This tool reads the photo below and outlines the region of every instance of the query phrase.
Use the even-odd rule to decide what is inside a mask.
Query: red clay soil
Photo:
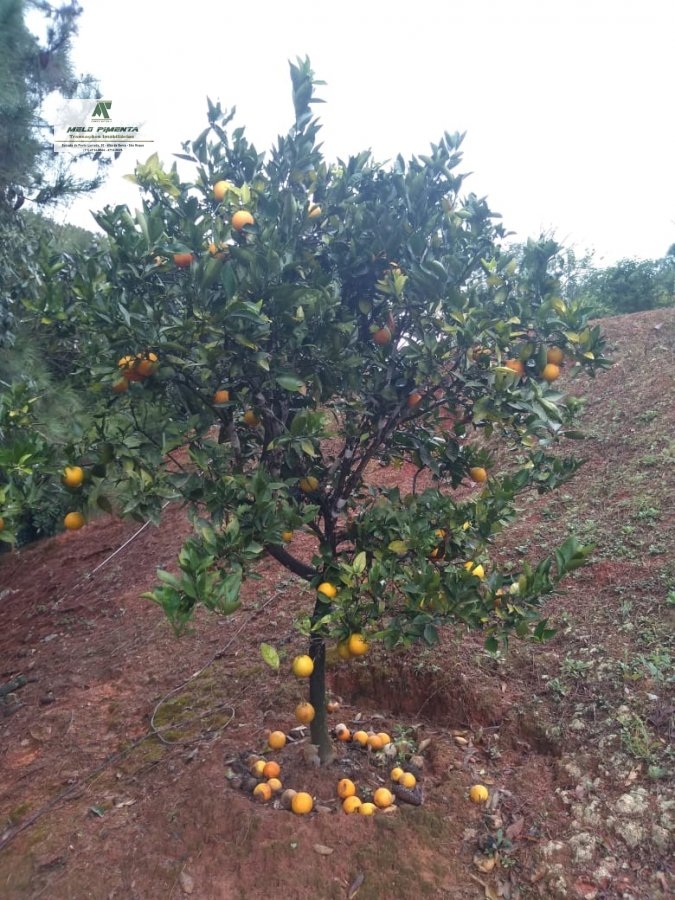
[[[364,794],[389,781],[386,759],[337,741],[335,762],[319,769],[308,762],[307,739],[294,729],[294,706],[305,695],[304,685],[289,674],[289,659],[306,648],[294,622],[308,608],[306,586],[269,560],[260,567],[260,580],[247,583],[241,610],[225,620],[202,612],[191,635],[176,639],[159,609],[139,595],[154,586],[156,568],[171,568],[190,526],[181,507],[168,507],[158,528],[102,517],[75,531],[0,556],[0,684],[15,688],[0,698],[0,898],[195,898],[211,900],[270,898],[461,898],[508,897],[664,898],[672,895],[672,845],[636,840],[608,821],[585,820],[574,804],[614,803],[643,785],[659,828],[669,831],[663,780],[650,782],[645,759],[613,782],[593,729],[604,713],[592,680],[570,676],[588,648],[604,646],[610,659],[625,596],[646,615],[675,578],[672,539],[661,534],[661,557],[646,547],[617,552],[608,520],[630,523],[658,503],[652,487],[609,481],[591,515],[601,544],[592,565],[573,576],[549,607],[563,624],[555,640],[538,649],[519,644],[508,658],[487,656],[479,639],[449,632],[439,649],[386,654],[375,646],[366,659],[332,664],[329,683],[342,704],[332,719],[405,739],[421,754],[423,803],[368,817],[342,814],[334,790],[339,777],[352,777]],[[675,332],[675,316],[670,311],[605,321],[619,359],[612,372],[599,376],[583,422],[592,427],[614,405],[623,424],[587,442],[587,466],[556,498],[530,504],[508,534],[509,553],[524,555],[564,536],[562,521],[591,530],[589,510],[580,506],[606,474],[648,449],[642,440],[625,440],[641,410],[674,420],[672,370],[644,365]],[[296,737],[272,757],[281,763],[284,786],[311,792],[316,810],[306,817],[254,801],[231,780],[242,757],[265,751],[268,729],[281,729]],[[666,707],[659,724],[648,723],[661,766],[673,726]],[[609,709],[632,702],[620,678],[603,685]],[[265,665],[258,650],[262,641],[274,644],[283,659],[279,674]],[[667,683],[628,682],[629,691],[665,699]],[[467,789],[478,781],[491,789],[488,804],[471,804]],[[411,471],[389,467],[377,477],[408,487]],[[673,478],[659,469],[660,487],[675,497]],[[576,846],[587,832],[593,838],[590,856]],[[561,684],[559,697],[548,685],[556,676]],[[586,697],[596,719],[578,706]]]

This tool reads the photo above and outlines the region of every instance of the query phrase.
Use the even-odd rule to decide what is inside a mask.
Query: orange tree
[[[579,463],[548,449],[569,431],[574,407],[555,387],[561,361],[592,373],[605,364],[601,332],[586,323],[582,309],[563,300],[555,271],[558,246],[552,241],[530,241],[517,263],[503,247],[505,232],[483,198],[462,193],[460,135],[445,133],[426,155],[379,165],[367,151],[329,165],[317,144],[316,84],[308,59],[291,65],[294,123],[265,157],[219,107],[209,102],[208,128],[179,155],[194,168],[190,181],[152,156],[133,176],[144,196],[141,211],[109,207],[96,216],[110,244],[83,262],[73,285],[76,314],[95,364],[86,369],[102,405],[83,458],[105,476],[88,480],[102,507],[108,508],[107,484],[126,515],[157,518],[163,501],[181,496],[192,506],[194,527],[172,572],[160,571],[152,597],[181,631],[199,603],[224,615],[238,609],[241,584],[267,554],[312,587],[310,609],[300,623],[314,664],[308,696],[316,711],[310,733],[325,760],[331,748],[325,713],[326,642],[336,641],[343,655],[364,653],[373,639],[390,648],[416,641],[436,644],[442,624],[482,630],[491,648],[511,632],[542,638],[548,633],[540,599],[569,571],[582,564],[588,550],[571,539],[539,563],[503,572],[488,562],[487,545],[513,513],[514,498],[522,491],[552,489],[572,475]],[[377,486],[368,477],[370,466],[391,461],[411,463],[418,472],[411,493]],[[520,464],[501,477],[493,476],[485,436],[517,450]],[[314,549],[303,556],[289,537],[300,530],[312,536]],[[455,489],[472,479],[481,486],[460,500]]]

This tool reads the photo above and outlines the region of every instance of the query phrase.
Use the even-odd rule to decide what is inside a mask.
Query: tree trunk
[[[311,742],[317,746],[320,760],[322,765],[329,763],[334,757],[334,751],[328,728],[326,705],[325,662],[326,651],[325,640],[321,637],[313,635],[310,640],[309,654],[315,664],[309,682],[309,699],[315,711],[315,716],[310,725]]]

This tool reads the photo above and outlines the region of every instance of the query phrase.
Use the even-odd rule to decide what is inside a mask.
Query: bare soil
[[[153,586],[157,567],[171,568],[190,525],[181,507],[167,507],[160,529],[102,517],[73,532],[0,556],[0,687],[14,688],[0,695],[0,895],[4,898],[193,898],[212,900],[271,898],[501,898],[665,898],[675,895],[673,836],[675,821],[674,764],[675,484],[675,308],[602,320],[616,364],[593,381],[563,376],[563,388],[587,399],[581,423],[588,437],[577,449],[587,461],[574,480],[549,497],[529,498],[498,549],[503,558],[537,557],[572,533],[596,545],[590,565],[570,578],[546,606],[557,635],[543,645],[515,642],[507,654],[485,654],[479,637],[448,631],[440,647],[387,654],[375,646],[362,660],[334,663],[330,670],[331,691],[342,701],[333,721],[387,732],[422,753],[422,805],[400,802],[393,812],[366,817],[341,813],[334,793],[338,777],[350,776],[364,793],[390,781],[382,756],[336,742],[336,761],[320,769],[307,762],[307,740],[295,728],[293,709],[306,691],[289,672],[288,660],[305,648],[294,622],[307,608],[306,586],[268,560],[260,569],[261,580],[247,583],[242,610],[227,619],[200,613],[191,636],[175,639],[160,610],[139,595]],[[305,817],[254,801],[230,779],[242,754],[265,752],[267,730],[283,729],[296,737],[272,757],[281,763],[284,786],[313,793],[316,811]],[[275,644],[283,659],[278,674],[263,663],[259,648],[262,641]],[[375,475],[409,487],[412,472],[391,467]],[[490,788],[487,804],[471,804],[467,789],[476,782]]]

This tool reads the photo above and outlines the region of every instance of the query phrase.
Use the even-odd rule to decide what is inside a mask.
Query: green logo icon
[[[92,118],[100,118],[109,119],[110,117],[108,113],[112,105],[112,101],[99,101],[96,105],[93,113]]]

